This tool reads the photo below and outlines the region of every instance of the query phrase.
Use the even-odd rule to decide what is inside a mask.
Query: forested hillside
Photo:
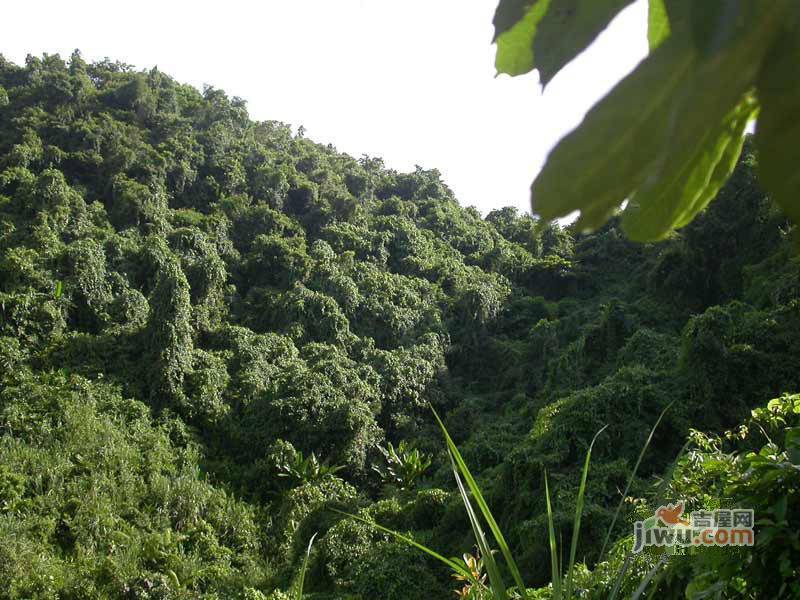
[[[435,169],[400,174],[373,157],[353,158],[308,139],[285,124],[250,120],[244,101],[209,86],[202,93],[156,70],[141,72],[116,62],[85,63],[77,52],[67,62],[56,56],[30,57],[22,67],[0,59],[0,598],[287,598],[313,534],[317,533],[304,588],[314,599],[449,599],[461,584],[425,554],[340,511],[356,514],[412,536],[450,557],[473,551],[472,534],[431,406],[438,412],[479,480],[530,585],[545,586],[550,580],[543,475],[548,474],[560,535],[568,540],[585,451],[598,428],[609,425],[594,446],[579,553],[591,570],[640,449],[662,410],[671,404],[641,465],[613,539],[631,535],[630,517],[655,498],[654,482],[669,469],[693,429],[713,436],[734,428],[768,400],[800,389],[800,268],[787,222],[758,188],[749,144],[721,195],[699,218],[664,243],[642,244],[626,241],[615,219],[591,235],[537,221],[506,207],[485,216],[461,206]],[[709,488],[688,462],[676,474],[676,493],[700,501]],[[788,543],[786,580],[797,580],[798,546]],[[795,491],[783,513],[798,514]],[[788,478],[767,482],[797,490]],[[671,589],[684,590],[677,573]]]

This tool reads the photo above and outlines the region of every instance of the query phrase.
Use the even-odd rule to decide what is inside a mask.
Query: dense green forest
[[[559,537],[569,540],[584,455],[595,432],[608,425],[594,446],[579,544],[581,598],[607,598],[617,565],[630,547],[631,521],[651,513],[660,493],[693,507],[716,507],[724,500],[750,504],[760,519],[756,548],[689,551],[671,558],[655,588],[660,599],[710,591],[722,597],[771,598],[800,596],[800,501],[800,397],[787,395],[800,390],[800,268],[790,225],[757,185],[757,158],[748,142],[734,172],[717,199],[696,220],[663,242],[644,244],[627,241],[616,218],[589,234],[500,208],[484,216],[461,206],[435,169],[398,173],[372,157],[353,158],[312,141],[282,123],[251,121],[244,101],[209,86],[202,93],[156,70],[141,72],[119,62],[85,63],[77,52],[66,62],[57,56],[29,57],[24,67],[0,60],[0,598],[250,599],[289,599],[314,533],[304,592],[315,599],[402,600],[453,598],[461,583],[427,555],[344,511],[403,533],[449,557],[475,551],[472,532],[431,407],[437,410],[479,482],[537,599],[551,597],[544,476],[547,471]],[[661,411],[666,409],[611,535],[612,551],[598,563],[608,528],[640,451]],[[650,552],[637,556],[622,587],[629,595],[660,556]]]

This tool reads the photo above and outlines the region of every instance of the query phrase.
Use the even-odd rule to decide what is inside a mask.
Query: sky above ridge
[[[31,0],[4,5],[0,33],[0,54],[21,65],[27,54],[60,53],[65,59],[78,47],[87,61],[107,57],[145,69],[155,66],[182,82],[201,87],[206,83],[246,100],[252,119],[277,120],[305,128],[307,137],[355,156],[366,154],[383,158],[388,167],[412,171],[415,165],[439,170],[462,204],[475,206],[483,212],[510,205],[529,212],[529,185],[556,141],[579,123],[586,110],[644,57],[647,51],[646,31],[647,3],[639,0],[622,12],[592,46],[565,69],[541,92],[536,72],[518,78],[495,77],[491,22],[497,0],[283,0],[208,2],[138,0],[136,4],[91,0]]]

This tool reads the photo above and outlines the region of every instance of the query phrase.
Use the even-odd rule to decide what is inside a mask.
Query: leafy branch
[[[589,111],[580,126],[563,138],[553,150],[531,188],[533,211],[544,219],[555,219],[579,210],[578,228],[597,229],[627,201],[621,216],[623,227],[630,238],[643,242],[661,239],[688,223],[713,200],[732,172],[742,147],[745,128],[756,119],[755,146],[760,155],[759,178],[784,212],[795,221],[800,220],[800,175],[795,170],[792,150],[800,139],[800,125],[795,117],[800,106],[800,86],[795,75],[800,65],[800,4],[786,0],[750,0],[736,3],[723,0],[650,0],[648,32],[651,54]],[[494,19],[498,71],[514,76],[538,69],[543,85],[591,43],[630,0],[501,0]]]

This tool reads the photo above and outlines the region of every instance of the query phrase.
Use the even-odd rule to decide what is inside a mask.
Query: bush
[[[65,598],[146,597],[186,598],[241,593],[246,586],[263,585],[269,572],[261,556],[261,532],[252,509],[200,478],[196,446],[176,447],[170,440],[166,429],[152,422],[146,405],[122,398],[112,387],[74,377],[22,375],[7,384],[0,394],[0,525],[0,596]]]

